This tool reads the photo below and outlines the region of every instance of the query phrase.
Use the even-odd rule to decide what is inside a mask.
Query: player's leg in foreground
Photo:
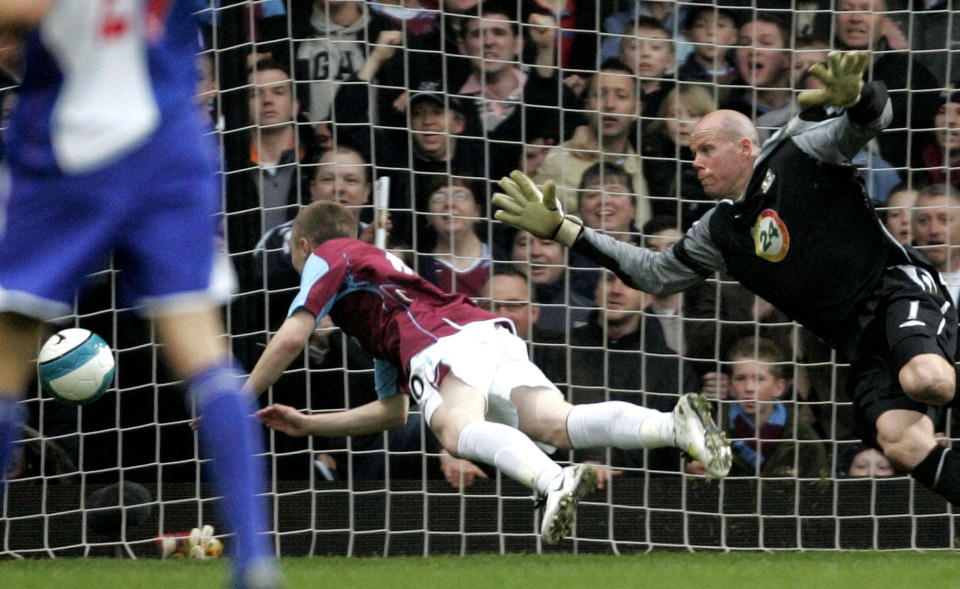
[[[492,465],[505,474],[532,489],[542,498],[544,506],[541,534],[546,543],[555,544],[569,533],[577,501],[596,487],[596,478],[591,469],[583,465],[562,467],[549,458],[528,436],[515,428],[499,423],[485,421],[486,399],[484,394],[466,384],[451,372],[443,379],[437,396],[426,404],[430,426],[447,452],[454,456]]]
[[[553,389],[537,387],[516,390],[512,396],[520,417],[520,427],[533,438],[563,449],[610,447],[636,449],[676,446],[704,464],[710,477],[722,478],[728,473],[732,463],[732,457],[728,441],[712,419],[710,401],[700,394],[689,393],[681,397],[672,413],[666,413],[619,401],[578,405],[570,405]],[[578,466],[578,470],[566,472],[558,488],[545,497],[544,525],[552,526],[548,532],[562,535],[568,534],[577,501],[596,486],[596,478],[591,467]]]
[[[234,532],[236,547],[232,552],[234,576],[233,586],[238,589],[273,589],[281,586],[282,582],[267,535],[269,526],[266,501],[261,495],[266,488],[261,435],[253,415],[256,408],[252,397],[242,392],[243,374],[229,359],[222,322],[214,308],[206,310],[159,316],[156,321],[159,338],[166,346],[167,358],[175,374],[184,379],[198,410],[200,439],[205,456],[212,459],[211,470],[217,493],[221,496],[221,514],[230,531]]]
[[[414,379],[425,366],[449,365],[452,371],[442,380],[439,392],[428,386],[419,400],[430,425],[446,450],[455,456],[494,465],[504,473],[536,490],[544,499],[542,534],[546,542],[556,542],[569,532],[577,502],[598,484],[591,468],[578,466],[563,469],[547,457],[532,440],[565,449],[612,447],[634,449],[678,446],[703,463],[712,477],[725,477],[732,463],[729,444],[714,422],[707,399],[697,394],[683,395],[673,413],[664,413],[620,401],[572,406],[528,357],[525,343],[508,330],[479,325],[471,334],[462,333],[455,347],[452,338],[438,349],[423,352],[431,361],[415,358],[410,362]],[[485,421],[489,410],[493,420],[516,424],[516,428]],[[430,373],[420,373],[419,379],[430,382]],[[478,389],[467,385],[476,382]]]
[[[729,472],[732,460],[729,443],[712,419],[710,402],[702,395],[690,393],[681,397],[672,413],[666,413],[619,401],[577,405],[569,404],[556,389],[540,386],[518,388],[510,395],[519,415],[519,427],[532,438],[562,449],[578,449],[612,447],[624,449],[637,449],[676,446],[704,464],[710,476],[720,479]],[[544,536],[557,535],[561,537],[569,532],[576,503],[597,484],[592,468],[582,466],[563,473],[557,484],[546,494],[544,504]]]
[[[20,402],[30,380],[38,343],[43,327],[42,322],[12,313],[0,313],[0,382],[0,483],[8,471],[13,454],[14,445],[20,437],[24,416],[23,406]],[[0,484],[0,498],[4,486]]]
[[[727,475],[732,463],[732,456],[726,436],[713,420],[711,404],[707,398],[695,392],[682,395],[671,414],[620,401],[575,405],[568,404],[555,390],[537,387],[517,389],[511,396],[520,417],[520,428],[534,439],[565,449],[580,449],[612,447],[626,450],[639,449],[651,449],[671,446],[679,448],[704,465],[710,477],[719,479]]]

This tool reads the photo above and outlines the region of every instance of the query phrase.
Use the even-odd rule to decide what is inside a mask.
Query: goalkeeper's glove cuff
[[[885,108],[888,98],[888,94],[884,83],[875,81],[864,85],[862,89],[857,103],[847,108],[847,114],[851,121],[860,125],[865,125],[879,118],[882,114]]]
[[[576,217],[570,215],[563,217],[552,238],[554,240],[568,248],[572,247],[579,237],[583,228],[582,221]]]

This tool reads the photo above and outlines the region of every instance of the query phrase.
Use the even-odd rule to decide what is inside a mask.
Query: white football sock
[[[672,413],[667,413],[620,401],[611,401],[602,403],[575,405],[567,417],[567,432],[574,449],[613,447],[623,449],[657,448],[674,445],[674,422]]]
[[[461,458],[493,465],[501,472],[525,485],[542,493],[546,492],[550,483],[561,474],[561,467],[553,461],[528,437],[522,432],[506,425],[483,421],[477,421],[469,424],[463,429],[458,441],[457,452]]]

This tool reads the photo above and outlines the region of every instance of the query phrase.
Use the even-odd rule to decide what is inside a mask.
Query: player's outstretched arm
[[[351,436],[372,434],[399,427],[406,423],[409,407],[409,396],[398,394],[344,411],[306,415],[291,407],[279,404],[271,405],[257,412],[257,417],[268,427],[294,437],[311,436],[334,437]]]
[[[277,332],[270,341],[251,373],[246,386],[248,390],[258,396],[270,386],[277,381],[293,360],[301,354],[315,328],[315,318],[308,311],[299,310],[285,320]]]
[[[527,175],[520,171],[516,170],[511,173],[509,178],[502,178],[499,183],[505,193],[495,193],[492,198],[493,204],[503,209],[495,212],[495,218],[510,225],[523,229],[542,239],[552,239],[569,248],[577,241],[582,229],[582,224],[574,217],[565,217],[562,208],[556,197],[556,187],[552,181],[545,182],[542,192]]]
[[[39,24],[52,4],[53,0],[3,0],[0,3],[0,26],[33,26]]]
[[[281,404],[272,404],[258,411],[256,415],[259,420],[265,425],[270,428],[293,437],[302,437],[308,435],[308,430],[309,416],[292,407]]]

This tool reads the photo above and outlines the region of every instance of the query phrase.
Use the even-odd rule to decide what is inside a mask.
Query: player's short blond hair
[[[356,238],[358,233],[358,227],[356,219],[346,207],[334,201],[317,201],[303,208],[298,214],[294,220],[292,228],[291,241],[295,242],[301,238],[306,238],[315,248],[332,239],[345,237]]]

